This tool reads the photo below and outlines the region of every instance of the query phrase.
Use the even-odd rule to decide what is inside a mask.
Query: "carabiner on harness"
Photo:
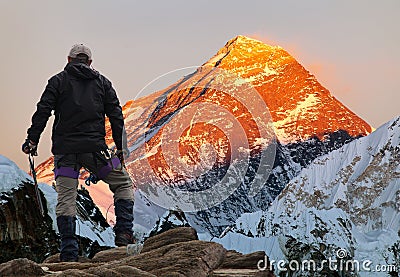
[[[95,175],[91,173],[89,177],[85,180],[85,185],[90,186],[90,183],[94,184],[98,184],[97,183],[99,180],[96,175]]]
[[[107,149],[103,151],[100,151],[100,152],[105,160],[106,164],[110,164],[113,170],[114,168],[112,161],[113,153],[111,149]]]

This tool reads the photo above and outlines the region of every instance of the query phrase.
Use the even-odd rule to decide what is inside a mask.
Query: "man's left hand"
[[[130,154],[129,150],[128,149],[124,149],[122,150],[118,150],[116,151],[116,155],[119,159],[122,165],[125,166],[125,158],[128,158]]]

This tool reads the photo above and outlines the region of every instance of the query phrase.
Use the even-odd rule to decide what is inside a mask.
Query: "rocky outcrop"
[[[171,236],[171,231],[165,231],[157,235],[148,238],[145,242],[143,249],[141,253],[148,252],[152,250],[158,249],[164,246],[171,244],[191,241],[198,240],[197,232],[193,228],[187,227],[180,227],[173,230],[174,236]]]
[[[45,274],[44,270],[36,263],[26,258],[18,258],[20,259],[15,259],[7,262],[0,265],[0,276],[41,276]]]
[[[143,251],[137,255],[127,255],[126,247],[115,248],[97,253],[92,259],[83,262],[65,263],[51,262],[57,260],[49,258],[46,263],[38,264],[26,259],[20,259],[0,264],[0,276],[77,276],[81,277],[92,276],[141,276],[145,277],[156,276],[199,276],[274,276],[271,272],[257,270],[258,261],[265,258],[265,252],[258,252],[246,255],[232,251],[228,251],[221,245],[217,243],[197,240],[197,236],[194,229],[187,227],[183,227],[169,230],[147,239],[144,244]]]

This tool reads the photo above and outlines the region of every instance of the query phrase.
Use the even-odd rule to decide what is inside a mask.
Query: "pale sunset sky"
[[[230,39],[238,35],[246,35],[274,45],[280,45],[296,58],[306,69],[316,76],[317,80],[345,105],[375,128],[399,115],[400,55],[399,49],[400,41],[400,0],[369,1],[359,0],[338,0],[224,1],[147,1],[115,0],[111,1],[93,0],[60,0],[12,1],[0,0],[0,30],[1,34],[0,57],[0,94],[1,138],[0,153],[14,161],[24,170],[28,170],[27,157],[20,150],[37,103],[49,78],[63,69],[69,49],[76,43],[85,43],[91,48],[93,55],[93,66],[111,80],[123,104],[130,99],[134,99],[140,90],[153,79],[169,71],[184,67],[201,65],[215,54]],[[40,142],[37,163],[50,157],[50,121]]]

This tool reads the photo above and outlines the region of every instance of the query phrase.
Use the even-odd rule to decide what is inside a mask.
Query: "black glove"
[[[26,139],[22,146],[22,151],[26,154],[30,154],[34,156],[37,156],[37,143],[34,142],[28,139]]]
[[[128,158],[130,154],[129,150],[127,149],[119,150],[119,148],[116,152],[116,155],[119,159],[122,165],[125,166],[125,158]]]

